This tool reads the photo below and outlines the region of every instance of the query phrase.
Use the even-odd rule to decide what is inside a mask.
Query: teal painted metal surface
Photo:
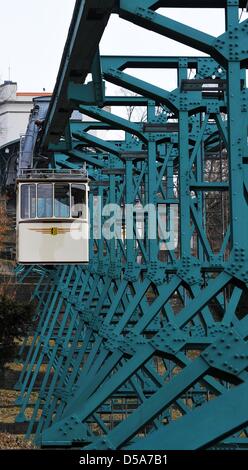
[[[18,421],[26,420],[27,407],[34,401],[33,415],[29,420],[28,435],[36,433],[36,441],[43,446],[77,446],[90,449],[151,449],[247,448],[247,412],[246,407],[248,356],[247,284],[248,280],[247,134],[248,102],[246,83],[248,20],[239,22],[239,8],[247,4],[238,0],[194,2],[183,2],[185,7],[225,7],[227,32],[216,38],[158,14],[156,10],[161,6],[172,6],[172,2],[162,1],[120,0],[106,3],[106,8],[97,8],[92,1],[77,2],[68,41],[72,48],[67,67],[63,59],[52,104],[66,101],[66,113],[51,105],[39,144],[58,168],[78,168],[86,163],[91,180],[90,205],[91,215],[90,262],[88,266],[62,266],[40,270],[40,281],[34,293],[37,303],[37,327],[26,357],[23,346],[19,354],[24,357],[24,365],[17,386],[20,391]],[[146,28],[208,53],[210,57],[98,57],[97,46],[112,8],[120,17]],[[166,204],[163,238],[149,237],[148,208],[144,218],[144,239],[125,224],[123,216],[131,204],[144,206]],[[93,72],[92,85],[85,85],[72,74],[72,62],[81,70],[81,58],[73,32],[81,38],[81,28],[89,28],[91,20],[98,24],[97,33],[92,29],[87,41],[93,65],[87,64],[87,72]],[[177,69],[177,88],[171,92],[134,77],[133,68]],[[122,208],[119,223],[120,237],[115,240],[96,236],[96,219],[103,226],[111,214],[94,212],[97,196],[103,209],[108,203]],[[115,115],[115,106],[145,107],[144,123]],[[105,96],[102,79],[126,88],[140,96]],[[124,140],[103,139],[88,131],[113,129],[124,132]],[[73,108],[100,122],[68,120],[68,114]],[[173,222],[179,226],[176,240],[169,239]],[[168,216],[172,207],[175,214],[174,221]],[[193,68],[195,72],[189,81],[189,73]],[[182,3],[174,1],[173,6],[180,7]]]

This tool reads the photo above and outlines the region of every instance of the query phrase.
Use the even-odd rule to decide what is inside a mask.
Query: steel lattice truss
[[[91,220],[90,263],[86,266],[58,266],[53,269],[37,268],[41,279],[33,295],[37,300],[37,327],[26,357],[24,353],[28,338],[20,351],[24,364],[17,387],[20,391],[18,402],[20,406],[19,421],[27,420],[27,408],[35,401],[29,424],[28,435],[36,431],[36,441],[44,446],[80,446],[89,449],[117,449],[121,448],[152,449],[247,448],[248,338],[247,296],[248,270],[248,150],[247,146],[248,102],[246,83],[246,67],[248,63],[248,20],[239,23],[239,7],[245,7],[245,1],[181,1],[124,0],[99,2],[77,1],[53,99],[38,147],[50,156],[55,168],[76,168],[87,163],[91,180],[90,205],[92,210],[95,196],[101,196],[102,204],[110,203],[125,206],[129,204],[164,204],[178,208],[179,240],[175,249],[169,249],[158,239],[129,239],[124,236],[118,240],[93,239],[94,220]],[[100,57],[97,48],[111,12],[135,24],[188,45],[209,55],[204,57]],[[210,7],[226,8],[226,33],[216,38],[170,19],[156,12],[160,6],[180,7]],[[171,93],[125,72],[136,68],[177,69],[178,87]],[[146,122],[135,122],[115,115],[115,106],[144,106],[147,112]],[[117,129],[125,132],[125,141],[104,140],[89,133],[91,129],[106,130]],[[105,96],[103,79],[138,94],[134,96]],[[70,112],[75,109],[98,121],[69,121]],[[92,72],[92,83],[82,85],[87,72]],[[20,272],[20,282],[33,267]],[[196,71],[189,81],[189,70]],[[38,386],[38,398],[34,393]]]

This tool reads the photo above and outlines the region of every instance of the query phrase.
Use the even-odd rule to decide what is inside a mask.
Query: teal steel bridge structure
[[[248,63],[248,20],[240,20],[240,8],[247,8],[246,0],[77,0],[54,91],[45,120],[36,140],[34,157],[45,156],[51,169],[77,169],[86,164],[90,179],[89,205],[91,210],[90,243],[90,262],[86,265],[36,266],[18,267],[20,283],[33,269],[40,274],[40,279],[33,294],[37,304],[37,325],[34,334],[29,333],[20,350],[23,367],[16,387],[19,391],[17,422],[28,422],[28,436],[35,434],[36,443],[44,447],[80,447],[86,449],[248,449],[248,315],[248,95],[246,85],[246,71]],[[112,14],[120,17],[128,22],[194,48],[200,54],[192,57],[156,56],[100,56],[99,44]],[[222,9],[225,13],[225,32],[217,38],[165,16],[160,7],[201,8],[203,17],[206,8]],[[161,223],[165,229],[162,236],[149,237],[148,209],[144,209],[144,237],[124,223],[124,215],[132,203],[144,207],[162,205],[166,209]],[[97,217],[93,210],[97,196],[103,209],[106,204],[122,207],[119,222],[121,236],[109,240],[95,234],[96,217],[103,226],[109,215],[103,211]],[[174,69],[177,74],[177,87],[172,91],[161,88],[135,76],[134,69],[153,69],[156,74]],[[146,119],[135,121],[115,112],[116,108],[141,107],[146,110]],[[106,81],[124,88],[131,93],[107,96]],[[102,130],[122,130],[123,140],[101,138]],[[90,118],[79,122],[70,116],[76,110]],[[179,225],[176,243],[173,221]],[[132,221],[137,223],[137,216],[133,212]]]

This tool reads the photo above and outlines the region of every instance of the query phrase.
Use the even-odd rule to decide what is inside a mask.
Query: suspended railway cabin
[[[88,210],[88,180],[86,172],[73,170],[65,172],[58,172],[54,170],[22,170],[17,182],[17,262],[21,264],[74,264],[87,263],[89,259],[89,233]]]

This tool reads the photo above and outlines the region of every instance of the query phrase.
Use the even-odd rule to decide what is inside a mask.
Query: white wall
[[[33,107],[33,98],[38,95],[20,96],[17,95],[17,84],[13,83],[9,84],[8,82],[0,86],[0,147],[6,144],[15,140],[19,139],[21,134],[25,134],[28,122],[30,112]]]

